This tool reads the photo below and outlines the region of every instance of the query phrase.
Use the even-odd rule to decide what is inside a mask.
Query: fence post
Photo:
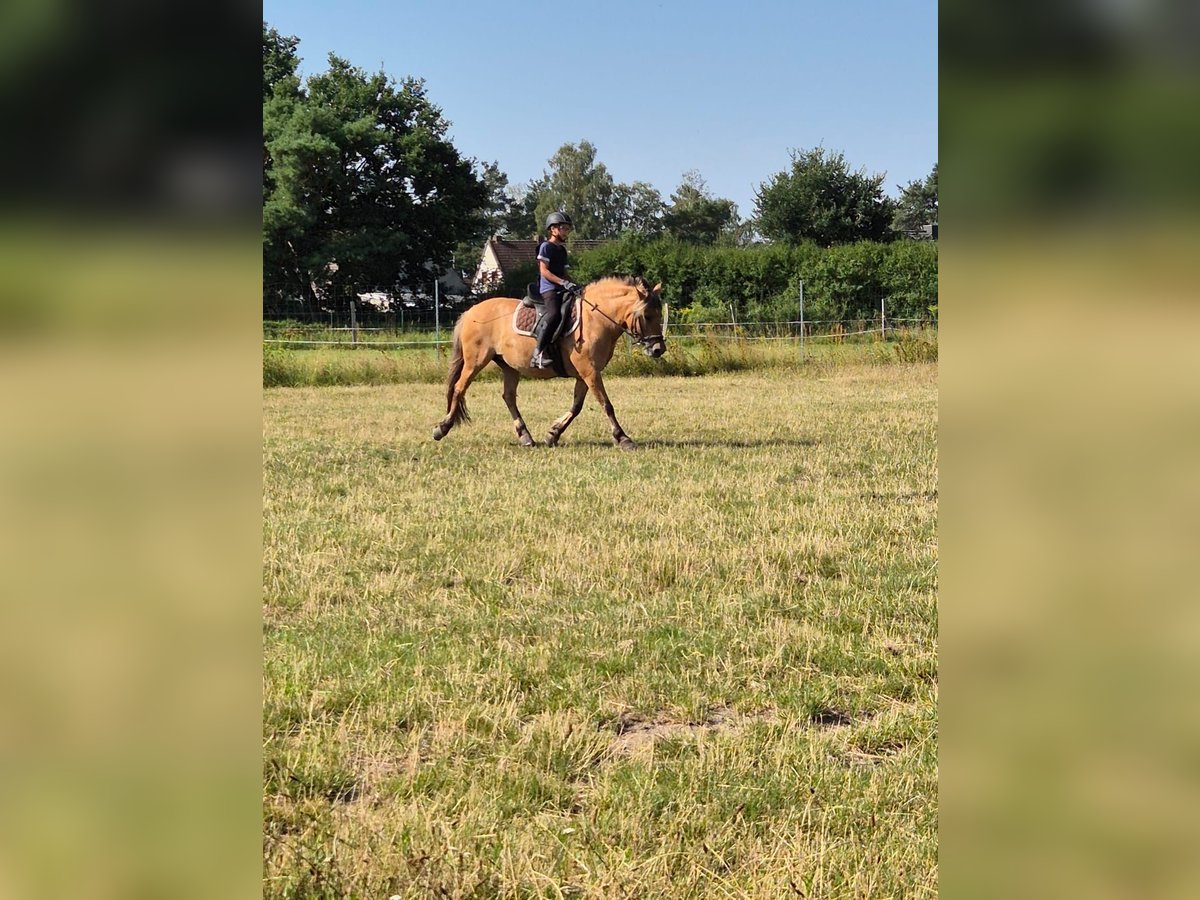
[[[355,300],[350,300],[350,314],[352,338],[352,346],[356,346],[357,342],[357,330],[356,307]]]
[[[439,283],[436,278],[434,283],[435,295],[435,357],[440,357],[440,300]]]
[[[804,313],[804,285],[801,279],[799,285],[800,327],[800,355],[802,362],[805,355],[805,345],[804,340],[805,336]]]
[[[886,342],[886,319],[885,304],[886,298],[881,295],[880,305],[881,303],[881,340]]]

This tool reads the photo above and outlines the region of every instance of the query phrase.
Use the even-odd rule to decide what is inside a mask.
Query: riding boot
[[[547,291],[542,294],[544,310],[539,327],[536,350],[529,365],[534,368],[552,368],[553,364],[549,352],[554,335],[558,328],[560,316],[560,294],[556,291]]]
[[[553,363],[548,353],[539,348],[534,352],[529,365],[533,368],[541,369],[552,368]]]

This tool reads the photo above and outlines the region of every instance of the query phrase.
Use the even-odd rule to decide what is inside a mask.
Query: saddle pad
[[[513,330],[519,334],[532,336],[533,330],[538,318],[536,309],[530,306],[521,304],[517,306],[513,321]]]
[[[518,304],[514,313],[512,324],[513,330],[518,334],[532,337],[538,319],[539,309],[523,304]],[[569,312],[569,317],[564,330],[564,335],[573,334],[579,329],[580,320],[577,311],[578,303],[572,303]]]

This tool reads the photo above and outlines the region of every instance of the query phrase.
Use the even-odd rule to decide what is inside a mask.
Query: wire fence
[[[869,339],[884,340],[900,335],[937,329],[937,320],[931,318],[878,318],[868,319],[718,322],[712,323],[670,323],[665,330],[668,340],[675,339],[759,342],[764,341],[826,341],[839,342],[849,339]],[[316,324],[291,321],[264,321],[264,344],[280,348],[402,349],[407,348],[439,348],[451,342],[453,323],[437,328],[423,325],[412,328]]]
[[[357,293],[345,285],[330,306],[280,299],[285,292],[275,284],[264,300],[263,345],[277,348],[407,350],[433,349],[438,352],[452,341],[453,326],[460,315],[479,299],[469,294],[456,294],[440,290],[437,284],[429,294],[405,293],[394,295]],[[802,288],[795,308],[782,308],[778,319],[737,321],[735,305],[727,304],[728,321],[693,321],[701,311],[687,307],[674,317],[669,307],[663,329],[669,339],[688,341],[732,341],[855,342],[893,339],[903,333],[937,331],[936,308],[914,303],[912,297],[875,296],[868,307],[857,306],[853,314],[840,319],[808,318]],[[910,314],[900,317],[889,315],[889,309]],[[827,297],[820,312],[829,310]],[[927,307],[934,315],[922,315]],[[783,318],[790,313],[798,318]]]

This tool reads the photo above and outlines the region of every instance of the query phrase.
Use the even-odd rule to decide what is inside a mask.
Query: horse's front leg
[[[581,378],[577,377],[574,390],[574,399],[571,409],[551,426],[546,438],[546,444],[551,447],[555,446],[567,428],[580,413],[583,407],[588,388],[587,383]]]
[[[597,400],[601,405],[610,422],[614,441],[621,449],[630,450],[636,449],[636,445],[633,440],[626,435],[615,416],[614,408],[606,392],[600,372],[595,372],[591,377],[589,385]]]

